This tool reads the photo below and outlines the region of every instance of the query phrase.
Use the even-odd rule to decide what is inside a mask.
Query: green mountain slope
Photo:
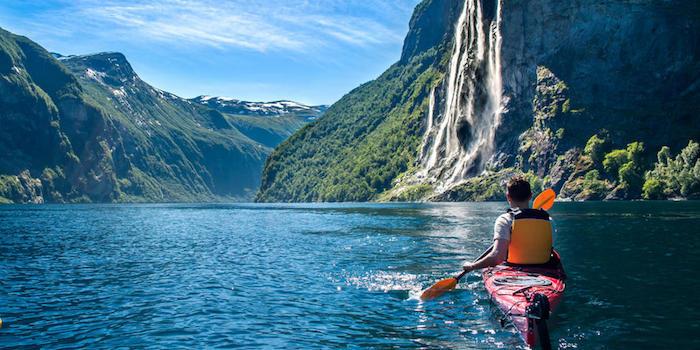
[[[261,169],[270,149],[309,121],[297,116],[244,116],[230,115],[152,87],[140,79],[124,56],[118,53],[104,53],[81,56],[54,56],[29,39],[0,29],[0,202],[67,202],[206,201],[224,198],[235,199],[249,199],[259,185]]]
[[[110,121],[95,104],[88,101],[85,93],[75,77],[61,64],[39,46],[26,38],[0,30],[0,155],[0,174],[5,174],[0,179],[0,197],[16,200],[42,202],[44,198],[60,201],[64,199],[79,200],[90,198],[97,200],[112,200],[117,198],[115,170],[109,143],[114,142],[101,131],[112,127]],[[45,188],[41,188],[42,183],[46,184]]]

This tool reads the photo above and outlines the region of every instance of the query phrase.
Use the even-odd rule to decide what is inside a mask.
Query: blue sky
[[[146,81],[159,88],[187,98],[205,94],[259,101],[289,99],[311,104],[330,104],[360,84],[376,77],[398,59],[411,14],[419,0],[237,0],[220,1],[200,0],[53,0],[41,1],[1,0],[0,5],[0,27],[28,37],[48,49],[65,55],[117,51],[125,54],[138,74]]]

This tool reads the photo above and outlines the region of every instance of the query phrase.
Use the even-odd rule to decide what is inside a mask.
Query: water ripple
[[[0,206],[0,313],[5,325],[0,331],[0,348],[204,348],[257,347],[278,348],[524,348],[513,330],[500,328],[476,272],[467,276],[456,291],[434,301],[422,302],[418,297],[422,289],[456,272],[463,261],[478,255],[490,242],[492,221],[503,211],[503,204],[485,204],[191,205],[148,205]],[[553,213],[557,223],[557,244],[568,269],[570,290],[551,327],[559,348],[633,348],[646,346],[693,348],[699,345],[691,335],[700,327],[693,317],[699,306],[683,302],[686,291],[698,289],[698,280],[690,277],[698,265],[696,225],[700,206],[693,202],[679,203],[559,203]]]

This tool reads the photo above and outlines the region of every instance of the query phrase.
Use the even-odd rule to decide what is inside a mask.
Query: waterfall
[[[426,130],[418,161],[418,170],[415,176],[421,181],[436,184],[436,190],[441,191],[457,184],[469,177],[483,172],[494,153],[495,135],[505,108],[501,71],[501,0],[466,0],[455,29],[454,46],[446,77],[438,88],[442,96],[437,103],[435,88],[431,92]]]

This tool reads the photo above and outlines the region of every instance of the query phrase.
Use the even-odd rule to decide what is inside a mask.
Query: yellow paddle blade
[[[535,199],[533,203],[533,209],[542,209],[547,210],[551,209],[554,203],[555,197],[556,199],[556,194],[554,190],[550,188],[544,191],[539,195]]]
[[[445,279],[438,282],[434,285],[423,292],[420,297],[422,300],[426,300],[433,299],[447,292],[452,290],[457,286],[458,281],[455,277],[451,278]]]

